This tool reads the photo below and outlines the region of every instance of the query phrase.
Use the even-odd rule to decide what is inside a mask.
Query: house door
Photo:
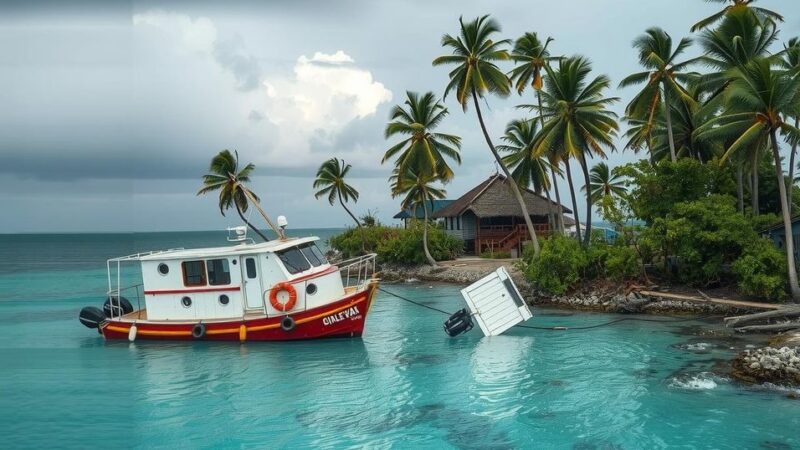
[[[242,277],[243,293],[245,300],[246,309],[263,309],[264,305],[260,279],[260,273],[258,259],[255,255],[245,255],[240,257],[240,265],[242,272]]]

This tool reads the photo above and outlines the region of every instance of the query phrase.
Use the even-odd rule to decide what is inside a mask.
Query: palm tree
[[[691,39],[683,38],[673,50],[671,36],[660,28],[654,27],[649,29],[634,41],[633,46],[638,49],[640,64],[648,70],[630,75],[619,83],[621,88],[642,83],[646,83],[644,88],[633,99],[626,108],[626,115],[633,118],[644,119],[652,128],[663,97],[664,106],[663,110],[669,142],[670,154],[673,162],[677,161],[670,113],[670,97],[673,92],[685,102],[693,103],[695,99],[678,83],[686,80],[687,75],[679,72],[696,59],[680,62],[676,62],[677,57],[691,44]]]
[[[390,114],[391,120],[386,126],[385,135],[387,139],[397,135],[402,135],[404,139],[387,150],[384,155],[382,163],[398,155],[396,166],[403,173],[413,166],[422,170],[427,170],[430,175],[446,182],[452,179],[453,173],[445,158],[449,158],[460,164],[461,160],[460,154],[461,138],[455,135],[440,133],[433,131],[447,115],[448,111],[442,103],[438,101],[432,92],[427,92],[421,97],[416,93],[408,91],[405,106],[397,105],[393,108]]]
[[[198,196],[214,191],[219,190],[219,205],[220,213],[224,216],[227,209],[234,207],[243,222],[248,226],[265,241],[270,241],[262,232],[246,219],[243,213],[248,211],[249,199],[257,203],[260,199],[244,184],[250,181],[250,176],[255,167],[251,162],[239,171],[238,152],[231,153],[229,150],[225,149],[212,158],[208,173],[202,177],[203,187],[197,192]]]
[[[781,65],[788,71],[791,76],[800,76],[800,39],[795,37],[790,39],[785,45],[783,50],[780,55],[782,57],[781,61]],[[795,161],[798,145],[798,141],[792,143],[789,162],[787,179],[788,193],[788,201],[790,208],[794,207],[792,198],[794,181]],[[797,108],[793,114],[794,118],[794,128],[800,128],[800,105],[797,105]]]
[[[574,187],[571,180],[568,158],[576,158],[582,169],[586,185],[591,183],[586,158],[595,155],[601,158],[605,158],[605,149],[615,150],[613,139],[618,131],[617,116],[607,108],[619,99],[615,97],[604,97],[603,91],[610,87],[610,80],[604,74],[588,80],[592,64],[584,57],[573,57],[560,60],[557,71],[546,66],[548,76],[543,95],[543,105],[540,111],[541,116],[546,119],[545,125],[538,136],[534,151],[539,156],[554,148],[561,150],[567,165],[568,182],[574,194]],[[584,245],[588,245],[591,234],[591,217],[592,201],[591,196],[586,195],[586,234],[584,238]],[[523,107],[536,108],[529,105]]]
[[[437,267],[436,261],[430,253],[428,246],[428,223],[429,219],[428,202],[433,208],[433,201],[436,199],[442,199],[447,195],[445,191],[432,185],[438,179],[432,176],[426,171],[411,166],[403,172],[397,167],[390,178],[392,185],[392,193],[393,197],[405,195],[401,203],[403,209],[415,208],[419,205],[423,206],[424,215],[423,230],[423,248],[426,258],[431,265]]]
[[[502,160],[511,170],[511,176],[523,190],[532,187],[536,193],[545,192],[548,202],[548,213],[551,223],[557,226],[559,222],[553,216],[552,206],[553,204],[549,193],[549,189],[552,183],[548,175],[548,169],[553,169],[545,158],[535,155],[533,151],[536,135],[538,129],[534,120],[514,120],[508,124],[505,135],[501,139],[506,144],[496,146],[498,151],[508,153]]]
[[[625,183],[620,179],[616,169],[610,170],[608,166],[605,162],[601,162],[592,167],[590,178],[590,195],[595,203],[599,202],[605,197],[621,197],[626,194]]]
[[[731,14],[739,12],[745,12],[750,15],[761,20],[766,19],[777,21],[783,21],[783,17],[776,12],[761,7],[749,6],[757,0],[706,0],[711,2],[727,4],[722,10],[698,22],[692,26],[691,31],[694,32],[704,28]]]
[[[449,73],[449,82],[445,90],[445,97],[450,91],[455,91],[456,99],[466,113],[468,102],[472,99],[485,140],[495,160],[507,178],[511,178],[511,174],[503,162],[492,141],[485,124],[480,107],[479,98],[483,98],[488,94],[495,94],[501,97],[506,97],[510,94],[511,83],[508,77],[496,66],[495,62],[510,59],[509,55],[505,47],[510,43],[506,39],[495,41],[490,37],[500,31],[499,24],[488,16],[484,15],[464,24],[463,18],[459,18],[460,32],[456,37],[447,34],[441,39],[442,46],[451,49],[451,54],[438,57],[433,60],[433,66],[448,64],[457,66]],[[532,221],[520,189],[516,183],[507,183],[517,200],[528,229],[534,249],[534,255],[539,255],[539,244]]]
[[[736,70],[735,77],[726,92],[728,107],[720,116],[703,125],[697,130],[698,138],[713,140],[729,138],[734,140],[722,156],[722,162],[741,151],[757,149],[765,145],[771,148],[774,161],[783,219],[790,290],[794,301],[800,300],[800,293],[794,256],[794,245],[790,211],[779,151],[778,132],[793,143],[800,139],[800,130],[786,122],[783,118],[796,113],[797,105],[800,101],[800,77],[772,67],[770,60],[763,58],[757,58]]]
[[[550,62],[561,58],[550,56],[547,46],[554,40],[549,36],[542,44],[536,32],[530,32],[517,39],[510,57],[518,64],[508,75],[514,83],[520,96],[529,84],[536,92],[539,108],[542,104],[540,91],[543,87],[543,77],[544,67]],[[561,205],[560,193],[556,181],[556,175],[558,164],[558,158],[550,158],[550,165],[552,184],[558,205],[558,222],[553,222],[563,231],[563,212]],[[545,125],[542,120],[541,126]],[[549,189],[547,191],[549,200]]]
[[[331,158],[323,163],[317,171],[316,178],[313,184],[314,189],[319,189],[315,194],[315,198],[319,198],[326,195],[330,204],[333,205],[337,199],[343,208],[354,221],[361,234],[362,246],[362,252],[365,252],[366,240],[363,228],[360,222],[345,204],[352,199],[354,203],[358,200],[359,194],[357,190],[344,180],[351,168],[351,164],[346,164],[344,160],[340,160],[336,158]]]

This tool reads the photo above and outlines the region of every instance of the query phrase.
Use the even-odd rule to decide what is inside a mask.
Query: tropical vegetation
[[[359,195],[358,191],[354,187],[347,183],[345,179],[351,168],[351,164],[346,164],[344,160],[340,160],[336,158],[331,158],[323,163],[318,170],[313,186],[317,190],[315,193],[315,198],[326,197],[330,205],[333,205],[337,200],[343,208],[355,223],[361,234],[362,240],[362,251],[366,251],[365,240],[362,224],[356,217],[345,204],[350,201],[357,202]]]

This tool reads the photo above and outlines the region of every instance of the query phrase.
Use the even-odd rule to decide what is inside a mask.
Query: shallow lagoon
[[[80,259],[60,266],[34,264],[0,272],[0,429],[5,446],[224,447],[313,447],[518,448],[800,448],[800,401],[788,399],[785,391],[741,386],[720,375],[727,361],[749,341],[707,335],[718,325],[697,321],[669,323],[628,322],[586,331],[553,331],[516,329],[501,337],[482,338],[478,329],[458,338],[448,338],[440,328],[445,317],[381,293],[370,315],[364,339],[285,343],[107,343],[75,320],[82,305],[102,302],[98,295],[68,295],[103,288],[102,252],[118,250],[110,244],[102,251],[81,253]],[[387,289],[449,311],[464,307],[456,286],[386,285]],[[605,322],[618,316],[537,309],[530,325],[582,326]],[[5,241],[0,254],[14,247]]]

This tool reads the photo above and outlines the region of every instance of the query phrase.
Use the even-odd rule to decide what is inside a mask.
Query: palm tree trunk
[[[236,209],[242,221],[249,227],[265,241],[266,242],[271,240],[268,238],[258,229],[245,218],[241,210],[238,205],[237,203],[236,205]]]
[[[520,207],[529,232],[534,250],[534,257],[538,256],[540,251],[540,247],[531,218],[523,197],[517,184],[513,179],[508,169],[503,162],[492,142],[485,125],[479,105],[477,93],[473,86],[472,93],[474,104],[481,128],[488,146],[496,161],[505,175],[509,188],[518,201]]]
[[[424,253],[429,263],[432,267],[437,267],[437,264],[435,260],[432,256],[429,251],[428,244],[428,210],[426,205],[427,201],[423,200],[424,219],[423,228],[423,245]]]
[[[793,200],[794,174],[795,158],[798,145],[796,141],[792,146],[789,165],[788,170],[788,183],[787,200],[789,205],[790,211],[790,215],[794,216],[793,209],[794,209]],[[796,117],[794,123],[795,128],[800,127],[800,117]]]
[[[560,195],[556,180],[556,176],[554,168],[551,161],[551,179],[555,193],[557,204],[558,202],[557,212],[558,216],[553,225],[562,233],[564,232],[563,213],[563,209],[560,198]],[[537,88],[536,93],[540,117],[541,127],[544,128],[545,120],[542,114],[542,104],[541,91]]]
[[[550,193],[550,189],[545,189],[546,197],[548,204],[548,223],[550,230],[556,227],[555,220],[555,216],[553,208],[553,204]]]
[[[243,189],[244,194],[249,200],[256,208],[257,210],[262,216],[270,227],[279,237],[283,238],[282,230],[275,226],[263,209],[261,207],[259,203],[252,195],[247,189]]]
[[[557,208],[558,217],[557,218],[557,225],[559,232],[563,233],[564,229],[563,212],[563,207],[561,201],[559,189],[556,181],[556,176],[554,168],[551,163],[551,176],[553,180],[553,185],[555,193],[556,201],[558,205]]]
[[[737,191],[738,209],[740,213],[744,213],[744,196],[743,187],[744,189],[743,182],[743,169],[742,164],[740,161],[737,165],[736,173]]]
[[[662,81],[664,101],[665,111],[665,116],[671,160],[673,163],[677,162],[673,132],[672,127],[671,115],[669,99],[666,83]]]
[[[350,216],[355,222],[360,232],[362,253],[367,253],[365,248],[366,244],[366,239],[364,231],[362,226],[360,222],[347,207],[343,201],[340,192],[338,198],[341,205]]]
[[[571,174],[571,168],[570,170],[569,160],[565,160],[564,163],[566,167],[566,171],[568,183],[570,190],[570,192],[573,210],[573,217],[575,222],[576,230],[576,237],[579,242],[582,241],[581,237],[580,222],[574,186]]]
[[[592,203],[590,181],[590,177],[588,168],[585,157],[585,154],[581,154],[580,162],[585,179],[586,197],[586,225],[584,239],[584,246],[588,247],[590,243],[592,226],[591,220],[592,214]]]
[[[754,216],[759,216],[759,191],[758,168],[758,153],[757,150],[754,154],[753,161],[752,175],[753,179],[753,185],[751,203]]]
[[[785,248],[787,260],[788,271],[789,287],[792,299],[796,302],[800,301],[800,288],[798,285],[798,280],[794,253],[793,230],[788,201],[781,165],[781,161],[777,139],[776,132],[773,128],[771,132],[772,149],[779,191],[784,228]]]

